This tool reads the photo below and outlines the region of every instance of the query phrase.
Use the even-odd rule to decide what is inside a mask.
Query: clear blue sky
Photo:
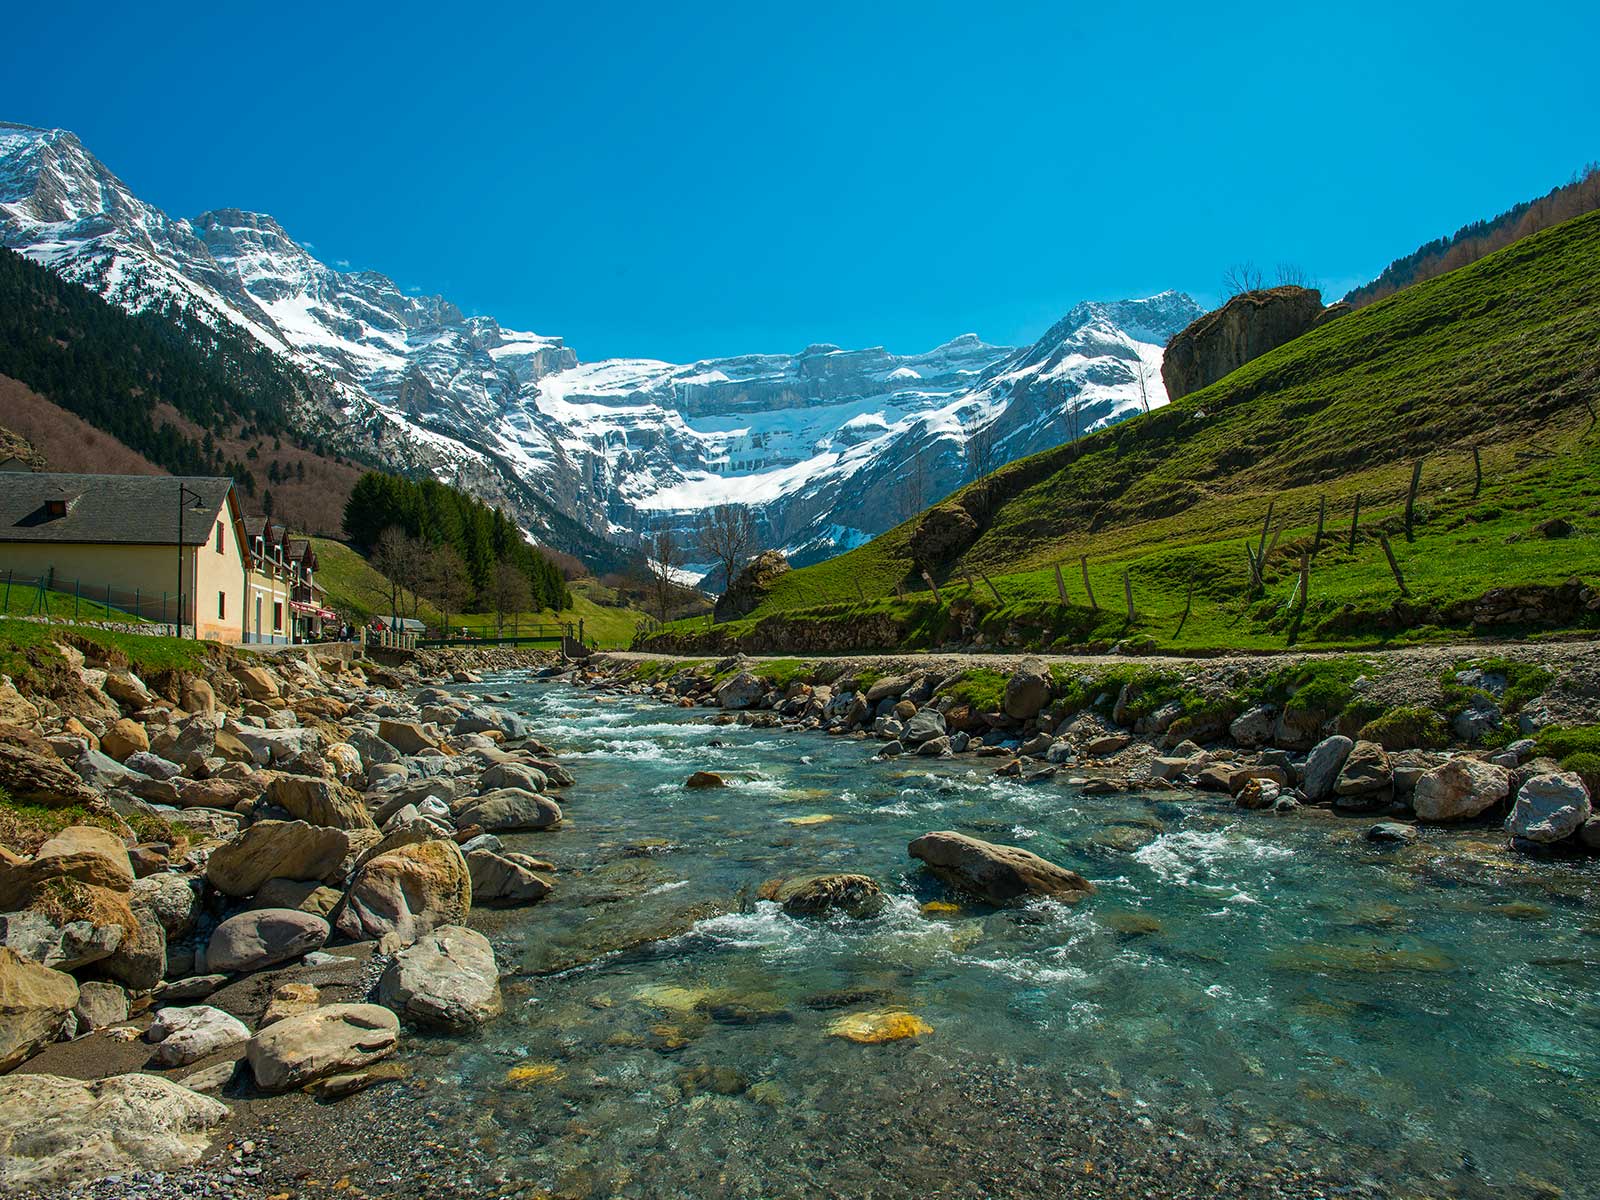
[[[1076,301],[1180,288],[1209,301],[1229,261],[1298,262],[1334,292],[1365,279],[1417,244],[1545,190],[1600,154],[1600,4],[1361,3],[1325,4],[824,3],[766,4],[389,4],[358,13],[349,5],[36,5],[9,21],[0,54],[0,118],[72,129],[141,195],[178,216],[229,205],[269,212],[324,259],[373,269],[516,327],[564,336],[584,359],[630,354],[681,360],[826,342],[916,351],[968,330],[996,342],[1028,342]]]

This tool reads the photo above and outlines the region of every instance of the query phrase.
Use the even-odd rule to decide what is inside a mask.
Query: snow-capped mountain
[[[583,364],[558,337],[506,330],[490,317],[469,317],[444,297],[409,296],[385,275],[327,267],[268,216],[229,208],[176,220],[139,199],[69,132],[0,124],[0,241],[132,310],[176,304],[209,321],[234,321],[308,373],[323,410],[302,415],[347,444],[405,469],[422,470],[510,508],[535,535],[560,547],[585,530],[630,548],[663,524],[687,530],[713,504],[742,503],[755,509],[765,540],[806,562],[874,536],[962,483],[975,461],[992,467],[1166,400],[1158,367],[1165,341],[1202,312],[1188,297],[1169,292],[1146,300],[1080,305],[1030,348],[995,347],[969,333],[919,355],[815,345],[795,354],[756,354],[684,364],[622,359]]]

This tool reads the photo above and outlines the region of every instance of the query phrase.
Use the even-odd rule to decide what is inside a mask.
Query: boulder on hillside
[[[1007,681],[1004,697],[1004,707],[1007,715],[1018,720],[1028,720],[1034,717],[1051,701],[1051,677],[1048,669],[1040,659],[1028,658],[1023,661]]]
[[[1324,312],[1320,291],[1301,287],[1285,286],[1246,291],[1233,297],[1220,308],[1197,319],[1168,342],[1160,370],[1169,400],[1176,400],[1221,379],[1239,367],[1312,329]]]
[[[981,528],[976,518],[954,499],[932,506],[922,516],[909,538],[909,548],[918,567],[931,573],[958,556],[976,541]]]
[[[926,833],[909,844],[910,855],[923,861],[936,876],[954,888],[974,894],[994,904],[1004,904],[1028,895],[1053,896],[1071,903],[1095,891],[1094,885],[1077,873],[1020,848],[991,843],[950,831]]]
[[[715,606],[714,619],[719,622],[743,617],[754,611],[764,599],[777,579],[790,569],[787,558],[781,551],[769,550],[759,554],[743,567],[728,585],[726,590]]]
[[[127,1074],[87,1082],[47,1075],[18,1074],[0,1078],[0,1190],[51,1186],[123,1172],[165,1170],[198,1162],[211,1142],[213,1130],[229,1118],[228,1106],[157,1075]]]

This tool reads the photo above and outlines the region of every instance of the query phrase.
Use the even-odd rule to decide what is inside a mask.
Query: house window
[[[226,593],[219,590],[218,597],[218,620],[226,620]]]
[[[273,605],[273,625],[274,631],[281,632],[283,627],[283,603],[275,601]]]
[[[217,553],[224,553],[224,524],[220,521],[216,523],[215,532],[215,549]]]

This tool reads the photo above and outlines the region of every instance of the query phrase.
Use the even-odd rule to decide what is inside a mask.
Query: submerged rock
[[[862,1044],[875,1044],[922,1036],[933,1032],[933,1027],[915,1014],[902,1010],[882,1010],[847,1014],[836,1019],[827,1028],[827,1034]]]
[[[1095,891],[1094,885],[1077,873],[1020,848],[986,842],[951,831],[927,832],[909,844],[910,855],[923,861],[936,876],[954,888],[972,893],[994,904],[1003,904],[1027,895],[1052,896],[1072,903]]]
[[[870,877],[862,874],[836,873],[774,878],[763,884],[757,893],[760,899],[778,902],[790,915],[822,915],[837,909],[857,918],[873,915],[882,908],[883,897],[880,885]]]

